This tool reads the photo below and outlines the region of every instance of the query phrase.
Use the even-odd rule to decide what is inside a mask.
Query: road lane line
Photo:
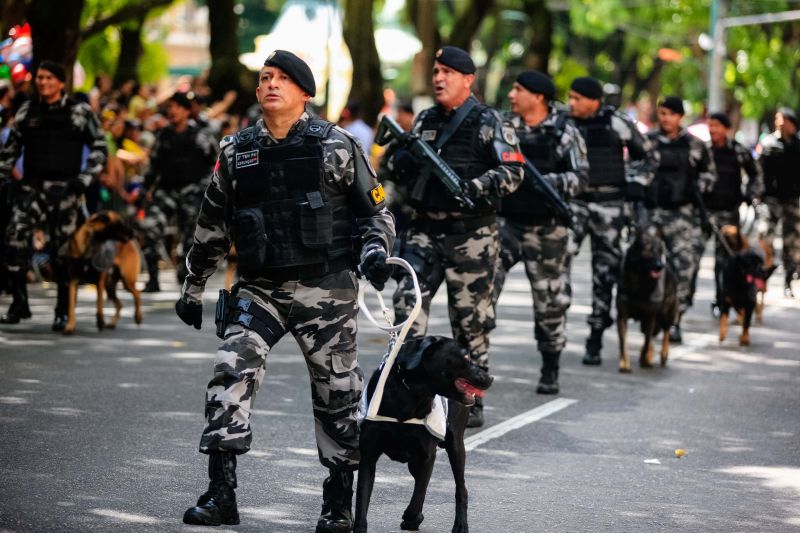
[[[489,441],[500,437],[512,431],[520,428],[542,419],[568,407],[578,402],[578,400],[565,398],[558,398],[537,407],[473,435],[465,439],[465,447],[466,451],[470,451]]]

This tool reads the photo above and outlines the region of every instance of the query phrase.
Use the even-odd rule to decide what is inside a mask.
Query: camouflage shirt
[[[70,118],[74,130],[78,131],[85,146],[89,148],[89,152],[78,178],[87,188],[94,179],[98,178],[104,167],[107,155],[107,147],[104,135],[96,115],[88,104],[74,101],[64,95],[60,100],[50,105],[42,104],[45,112],[57,110],[67,106],[71,106]],[[16,115],[4,147],[0,153],[0,181],[8,179],[16,162],[22,154],[23,149],[28,140],[22,132],[30,118],[30,113],[31,100],[22,104]]]
[[[217,269],[218,264],[228,253],[231,245],[230,228],[231,218],[235,207],[234,202],[236,185],[233,175],[235,148],[233,137],[227,136],[220,143],[221,151],[200,209],[193,244],[186,261],[189,273],[183,286],[184,300],[200,302],[206,281]],[[325,185],[345,191],[354,183],[356,170],[355,157],[364,157],[360,151],[360,145],[344,130],[335,125],[322,142]],[[395,233],[393,216],[385,207],[371,217],[356,219],[363,244],[362,257],[370,250],[379,247],[391,251]],[[265,126],[262,119],[255,124],[257,141],[266,146],[282,142],[274,137]],[[305,111],[289,131],[286,138],[305,134],[310,117]],[[377,184],[374,170],[365,162],[371,174],[370,179]]]
[[[697,174],[697,187],[700,193],[707,193],[712,189],[717,179],[714,160],[709,149],[703,141],[697,137],[691,134],[688,130],[681,128],[676,137],[671,138],[666,135],[659,129],[650,131],[648,134],[649,139],[658,145],[668,145],[674,142],[681,140],[684,136],[688,136],[689,150],[689,162],[692,168],[694,168]]]
[[[589,164],[584,140],[576,126],[562,117],[554,109],[547,116],[541,123],[534,126],[525,124],[521,116],[511,113],[506,116],[515,129],[519,138],[537,134],[556,134],[560,136],[557,148],[557,159],[565,163],[566,171],[544,174],[555,189],[562,193],[567,199],[577,196],[585,189],[588,183]]]

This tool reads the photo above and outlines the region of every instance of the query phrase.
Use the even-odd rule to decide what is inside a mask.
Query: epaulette
[[[315,137],[322,139],[326,138],[332,128],[333,128],[334,124],[320,118],[313,118],[309,120],[309,124],[304,135]]]
[[[224,150],[227,147],[234,143],[235,137],[234,135],[225,135],[219,142],[219,146],[220,150]]]
[[[256,137],[256,126],[251,126],[238,131],[234,136],[234,141],[236,146],[240,146],[251,143]]]

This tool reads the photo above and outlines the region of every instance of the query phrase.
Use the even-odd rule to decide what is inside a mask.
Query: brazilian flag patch
[[[382,184],[378,184],[378,185],[369,191],[370,196],[373,203],[376,206],[385,201],[386,196]]]

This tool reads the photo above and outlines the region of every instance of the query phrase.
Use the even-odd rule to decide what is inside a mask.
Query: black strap
[[[274,346],[283,335],[285,330],[280,322],[276,319],[265,309],[252,300],[246,298],[232,297],[230,305],[231,311],[228,323],[238,324],[259,334],[270,347]]]
[[[439,151],[452,136],[473,109],[478,103],[476,99],[471,95],[458,109],[452,118],[442,129],[438,138],[434,144],[435,151]]]

